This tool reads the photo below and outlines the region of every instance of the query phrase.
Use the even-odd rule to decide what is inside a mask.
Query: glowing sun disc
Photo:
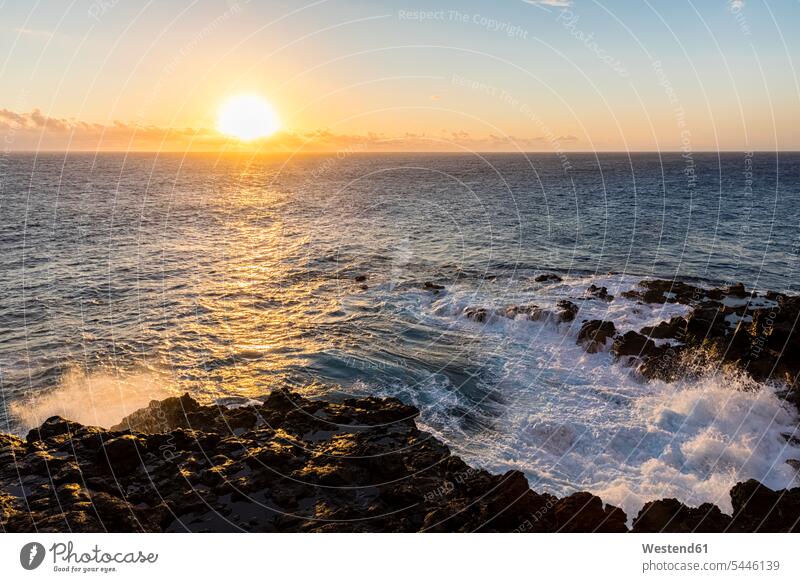
[[[247,141],[270,136],[280,128],[280,121],[274,109],[267,101],[256,95],[238,95],[225,102],[220,109],[217,120],[217,130],[223,134]]]

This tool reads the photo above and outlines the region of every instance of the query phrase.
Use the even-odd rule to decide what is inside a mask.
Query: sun
[[[274,108],[265,100],[258,95],[250,94],[243,94],[231,98],[220,107],[217,120],[217,129],[220,133],[237,138],[244,141],[248,141],[269,136],[275,133],[281,126],[279,118]]]

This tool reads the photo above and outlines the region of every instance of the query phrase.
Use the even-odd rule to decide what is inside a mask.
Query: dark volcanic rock
[[[800,487],[788,490],[774,491],[754,480],[749,481],[736,484],[731,491],[731,498],[733,509],[733,517],[731,527],[734,531],[755,532],[800,532]]]
[[[640,357],[649,355],[657,350],[656,344],[650,339],[645,336],[634,331],[629,331],[624,334],[615,338],[612,347],[612,351],[617,357],[626,356],[636,356]]]
[[[626,298],[637,300],[647,303],[675,303],[692,304],[700,301],[707,297],[713,292],[678,281],[664,280],[645,280],[640,282],[638,289],[623,292],[621,295]]]
[[[480,323],[486,322],[490,318],[491,312],[489,309],[482,307],[476,307],[472,306],[464,309],[464,315],[468,318]]]
[[[646,503],[634,520],[632,531],[638,533],[687,533],[691,532],[702,533],[714,533],[726,531],[730,526],[731,518],[720,511],[718,507],[708,502],[696,508],[686,506],[675,499],[663,499]]]
[[[687,318],[686,329],[686,333],[687,341],[694,342],[700,342],[708,338],[724,337],[728,329],[721,306],[714,304],[702,304],[693,310]]]
[[[586,290],[586,296],[610,302],[613,301],[614,297],[613,295],[609,294],[606,287],[599,287],[593,284]]]
[[[673,317],[669,322],[663,321],[655,326],[645,327],[640,330],[640,333],[650,338],[659,339],[665,339],[670,338],[675,339],[679,339],[685,334],[686,326],[686,320],[681,317]]]
[[[730,286],[724,291],[724,294],[731,297],[744,298],[749,295],[746,290],[744,284],[740,282]]]
[[[652,327],[642,329],[642,334],[652,338],[667,337],[676,339],[681,343],[668,350],[657,350],[650,354],[643,371],[647,376],[673,380],[684,372],[678,367],[683,355],[696,356],[702,352],[709,363],[717,362],[736,366],[748,372],[757,380],[778,380],[786,383],[785,395],[790,402],[800,406],[800,394],[797,380],[800,373],[800,297],[782,295],[770,292],[765,297],[772,305],[760,303],[738,285],[724,291],[716,290],[709,291],[704,299],[697,303],[685,319],[677,317]],[[726,304],[721,301],[727,298],[736,300]]]
[[[795,384],[782,391],[778,392],[778,395],[793,405],[800,410],[800,384],[797,384],[795,380]]]
[[[560,300],[557,302],[558,314],[561,321],[566,322],[570,322],[574,320],[580,308],[574,303],[570,301],[566,300]]]
[[[754,480],[734,485],[730,493],[733,510],[733,516],[724,515],[715,505],[707,503],[695,508],[689,507],[674,499],[665,499],[647,502],[634,520],[632,531],[641,533],[668,532],[800,532],[800,488],[786,490],[774,491]]]
[[[156,433],[88,427],[53,416],[25,440],[0,433],[0,528],[7,532],[270,531],[409,532],[413,531],[626,532],[626,513],[583,491],[563,498],[532,492],[524,475],[516,470],[497,476],[470,466],[414,424],[418,411],[394,399],[349,399],[339,403],[309,400],[284,390],[276,390],[260,405],[230,410],[214,406],[201,406],[186,395],[151,405],[130,415],[120,426],[160,427]],[[634,531],[797,531],[800,514],[800,488],[775,492],[754,481],[738,484],[731,493],[735,516],[726,516],[710,503],[694,509],[671,499],[649,502],[634,520]]]
[[[80,424],[68,421],[60,417],[57,416],[49,418],[39,427],[30,431],[25,439],[30,443],[64,435],[68,437],[72,434],[83,428]]]
[[[105,461],[108,465],[116,474],[126,474],[132,471],[140,463],[140,452],[138,446],[138,439],[129,433],[104,441],[100,449],[99,461]]]
[[[535,321],[547,319],[552,314],[548,311],[536,305],[531,304],[529,305],[513,305],[506,308],[504,314],[508,318],[513,319],[521,315]]]
[[[752,322],[740,330],[748,341],[748,369],[757,379],[773,378],[785,381],[796,390],[798,377],[800,373],[800,296],[773,295],[770,299],[769,293],[767,298],[776,302],[775,306],[752,311]]]
[[[602,500],[598,497],[586,492],[579,492],[559,500],[555,504],[555,514],[559,532],[581,532],[618,533],[627,531],[626,520],[626,514],[620,509],[614,506],[603,504]]]
[[[171,397],[161,401],[153,400],[148,406],[133,413],[111,428],[112,431],[130,430],[139,432],[150,433],[164,432],[173,428],[188,426],[188,415],[195,413],[200,408],[198,403],[187,394],[180,397]]]
[[[556,307],[557,311],[548,310],[532,304],[528,305],[514,305],[507,307],[503,313],[507,317],[513,319],[521,315],[532,321],[548,321],[556,323],[573,321],[579,309],[577,305],[567,300],[559,300]]]
[[[797,384],[800,373],[800,297],[768,291],[761,299],[756,293],[747,291],[743,284],[739,283],[723,289],[704,289],[676,281],[652,280],[641,282],[638,289],[624,292],[625,297],[651,303],[678,302],[693,307],[686,317],[673,317],[670,321],[642,329],[641,334],[650,338],[668,338],[678,340],[667,349],[649,350],[640,369],[646,377],[670,380],[694,373],[698,362],[714,365],[734,366],[746,371],[757,380],[776,380],[786,383],[785,398],[796,405],[800,405],[800,389]]]
[[[591,320],[584,323],[579,331],[576,343],[585,347],[586,351],[593,353],[602,350],[607,338],[613,337],[616,332],[615,325],[611,321]]]
[[[230,409],[200,405],[187,395],[153,403],[127,417],[116,430],[87,427],[56,417],[47,420],[27,441],[0,434],[0,526],[7,531],[557,531],[624,531],[625,513],[584,492],[562,499],[531,491],[524,476],[516,470],[497,476],[468,466],[440,442],[416,428],[417,410],[394,399],[350,399],[337,403],[307,400],[288,391],[274,391],[262,405]]]
[[[546,282],[550,281],[557,282],[561,282],[562,278],[560,276],[550,273],[546,273],[548,274],[543,274],[537,275],[534,279],[535,282]]]

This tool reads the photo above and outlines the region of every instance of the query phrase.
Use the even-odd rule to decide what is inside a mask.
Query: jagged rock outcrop
[[[468,318],[480,323],[485,323],[490,317],[492,312],[488,309],[484,307],[472,306],[464,309],[464,315]]]
[[[705,533],[727,532],[731,522],[731,517],[722,513],[718,506],[706,502],[698,507],[689,507],[675,499],[670,498],[647,502],[640,511],[633,523],[632,531],[638,533],[684,533],[688,532]]]
[[[641,357],[651,355],[659,350],[654,341],[643,335],[634,331],[629,331],[621,335],[617,336],[614,340],[612,347],[612,351],[617,357],[628,356]]]
[[[480,323],[491,321],[496,315],[512,319],[523,318],[531,321],[546,322],[557,324],[563,322],[567,323],[574,320],[579,310],[576,304],[568,300],[558,300],[554,310],[543,308],[535,304],[509,305],[505,309],[493,310],[489,308],[478,306],[468,306],[463,311],[463,316]]]
[[[634,520],[632,531],[640,533],[668,532],[675,533],[697,532],[702,533],[731,532],[800,532],[800,488],[774,491],[753,479],[733,486],[730,493],[733,510],[733,516],[725,515],[714,504],[706,503],[696,508],[687,506],[674,499],[665,499],[647,502]]]
[[[469,466],[440,442],[416,427],[417,410],[394,399],[352,399],[337,403],[308,400],[285,390],[274,391],[261,405],[231,409],[200,405],[187,395],[149,404],[111,430],[85,426],[53,416],[23,439],[0,433],[0,528],[8,532],[308,531],[410,532],[414,531],[627,532],[625,512],[584,491],[562,498],[531,490],[523,474],[514,470],[498,476]],[[647,502],[633,522],[633,532],[799,531],[800,488],[774,492],[754,480],[732,488],[733,517],[708,503],[693,509],[671,498]]]
[[[574,320],[580,308],[574,303],[568,300],[560,300],[557,302],[558,316],[560,321],[565,322],[570,322]]]
[[[596,320],[591,320],[584,323],[579,330],[576,343],[584,346],[585,350],[590,353],[595,353],[602,350],[606,343],[606,340],[613,337],[616,333],[616,329],[614,323],[610,321]]]
[[[562,278],[556,274],[550,273],[546,273],[535,276],[534,281],[539,283],[544,282],[561,282]]]
[[[686,325],[686,320],[681,317],[674,317],[667,321],[661,321],[655,326],[643,327],[640,333],[649,338],[656,339],[678,338],[685,331]]]
[[[786,490],[774,491],[755,480],[748,480],[733,487],[730,494],[733,508],[731,527],[732,531],[753,532],[800,532],[800,487]]]
[[[418,411],[394,399],[356,398],[338,403],[308,400],[285,390],[274,391],[261,405],[229,409],[216,406],[202,406],[187,395],[149,404],[109,430],[84,426],[55,416],[23,439],[0,434],[0,525],[4,531],[263,531],[541,531],[625,531],[625,513],[588,493],[578,493],[562,499],[530,490],[526,478],[516,470],[498,476],[471,467],[414,424]]]
[[[586,297],[591,298],[598,299],[609,302],[613,301],[614,296],[608,293],[608,289],[604,286],[602,287],[592,284],[586,291]]]
[[[721,299],[721,292],[716,289],[708,290],[676,280],[664,280],[656,279],[641,281],[638,289],[622,292],[620,296],[630,299],[638,300],[647,303],[676,303],[691,304],[696,303],[705,298]]]
[[[755,380],[775,380],[785,382],[787,386],[785,393],[788,400],[800,405],[800,390],[797,385],[800,372],[800,297],[770,292],[761,297],[753,292],[748,292],[741,283],[722,289],[704,289],[676,281],[653,280],[641,282],[638,289],[622,292],[621,296],[647,303],[677,302],[691,306],[691,310],[686,317],[676,317],[639,331],[646,339],[672,339],[667,350],[633,342],[635,336],[630,336],[629,352],[640,346],[643,363],[639,369],[646,377],[672,380],[692,371],[683,367],[687,362],[694,362],[700,351],[708,361],[737,367],[748,372]]]

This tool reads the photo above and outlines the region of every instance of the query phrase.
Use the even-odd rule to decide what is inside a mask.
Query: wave
[[[800,448],[786,437],[797,430],[797,412],[776,395],[777,386],[757,382],[742,372],[719,368],[710,360],[698,357],[691,376],[677,382],[647,381],[606,350],[588,354],[575,340],[583,320],[610,319],[622,333],[688,314],[690,307],[676,303],[644,304],[619,296],[620,292],[633,288],[638,280],[621,274],[602,277],[577,277],[535,285],[529,281],[483,281],[480,287],[456,283],[434,296],[422,290],[410,293],[404,307],[415,311],[414,321],[480,338],[481,346],[471,352],[485,354],[482,363],[495,369],[484,377],[481,392],[488,398],[477,402],[465,398],[460,387],[435,374],[423,387],[405,388],[365,385],[362,392],[401,396],[421,409],[421,424],[469,462],[497,473],[516,468],[524,472],[534,488],[562,495],[585,489],[624,509],[632,520],[646,501],[670,496],[693,506],[709,501],[730,512],[729,490],[736,482],[754,478],[777,490],[797,483],[797,471],[785,461],[800,458]],[[507,317],[508,305],[535,305],[551,310],[562,299],[573,299],[581,308],[573,322],[558,323],[555,317],[532,322],[525,314]],[[612,302],[584,295],[589,284],[604,286],[617,297]],[[469,308],[481,306],[491,315],[477,320]],[[467,414],[474,422],[461,422]]]
[[[89,372],[76,368],[71,368],[62,377],[54,389],[14,401],[9,406],[10,414],[18,420],[21,430],[25,431],[38,426],[49,417],[57,415],[87,425],[110,427],[132,412],[147,405],[151,401],[165,398],[173,394],[168,379],[162,374],[149,370],[139,370],[124,373],[106,369]]]

